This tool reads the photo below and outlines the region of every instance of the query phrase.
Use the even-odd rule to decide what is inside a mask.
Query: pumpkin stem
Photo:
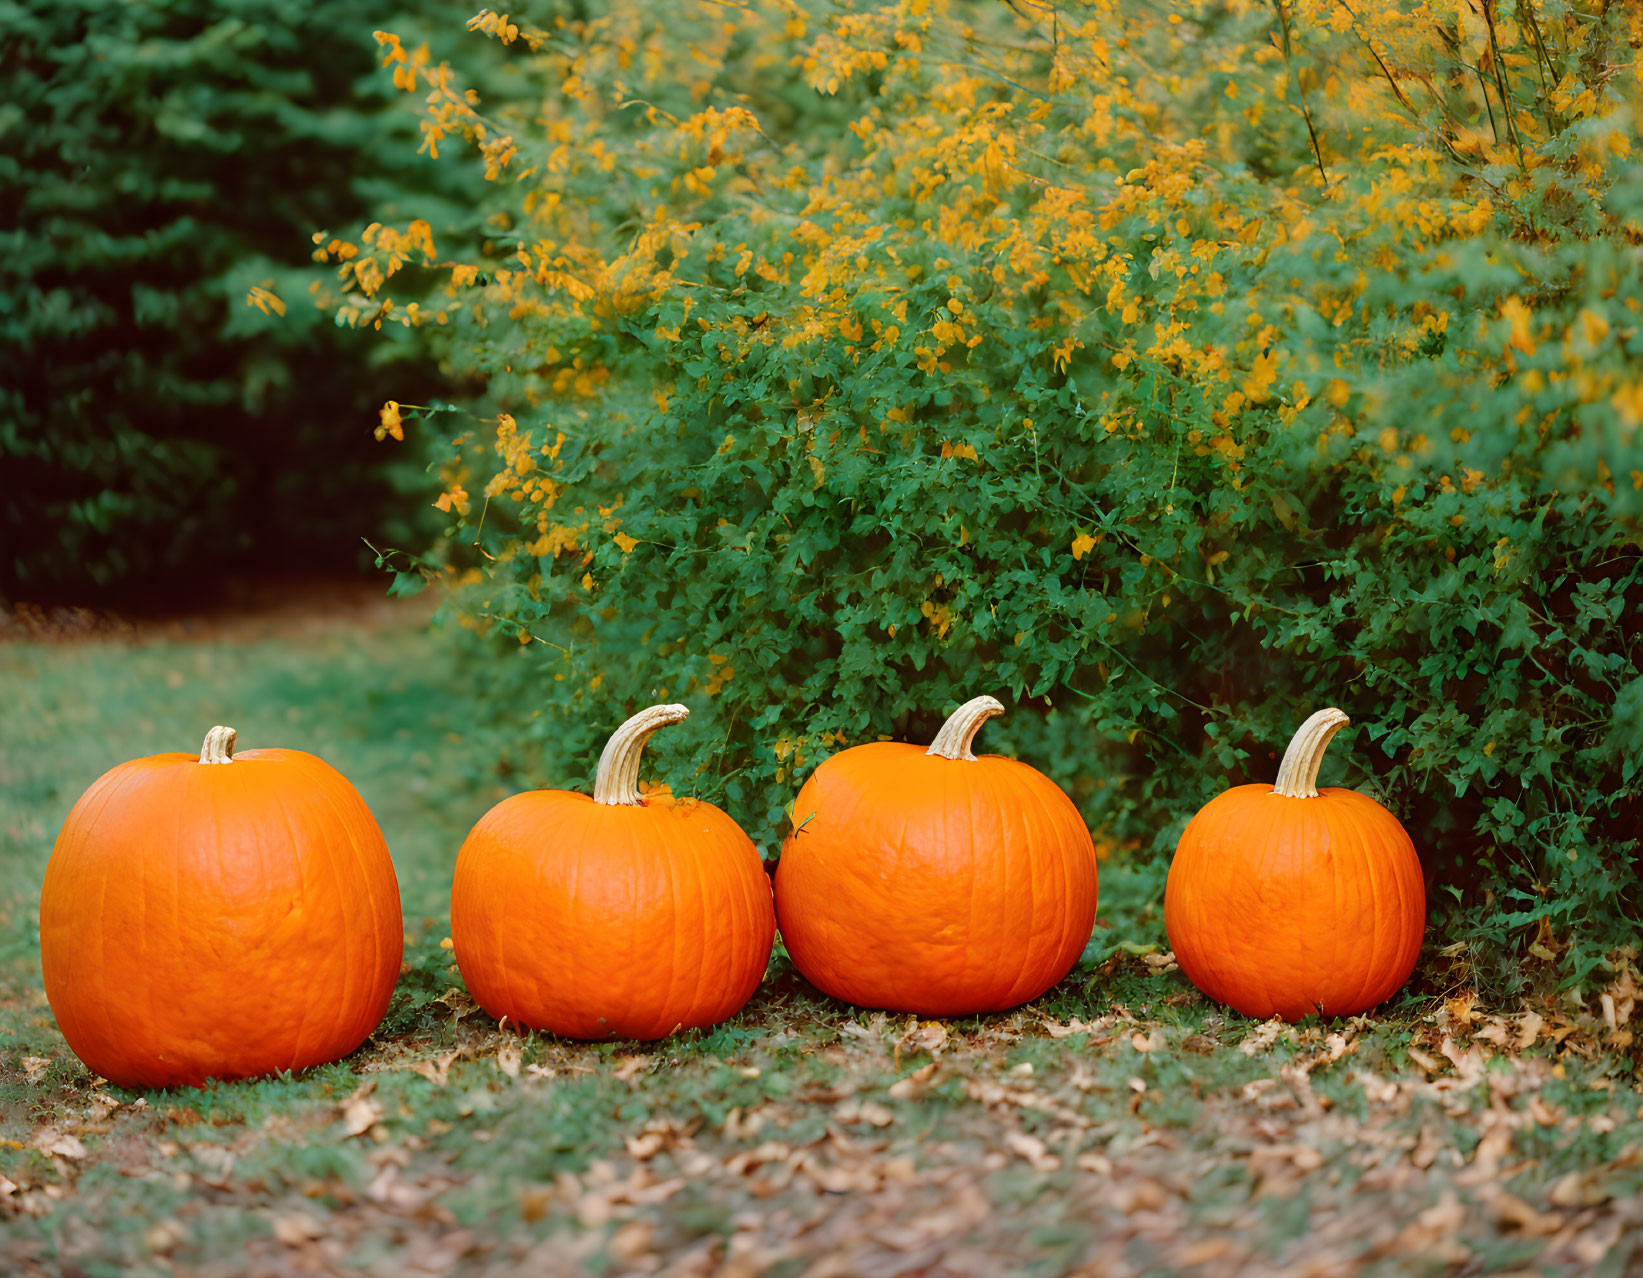
[[[649,738],[662,727],[682,721],[689,713],[688,707],[678,704],[664,704],[650,707],[633,716],[623,723],[610,738],[602,753],[596,775],[593,798],[596,803],[608,805],[639,805],[642,801],[638,786],[640,756]]]
[[[951,715],[940,730],[926,753],[953,760],[975,761],[976,757],[971,748],[974,738],[987,719],[1004,714],[1004,707],[996,698],[984,695],[968,701]]]
[[[235,728],[220,725],[212,727],[205,737],[199,759],[200,764],[227,764],[231,762],[237,735]]]
[[[1282,759],[1273,792],[1284,797],[1299,798],[1318,798],[1317,779],[1325,751],[1334,734],[1350,723],[1349,717],[1339,709],[1328,708],[1311,715],[1295,733]]]

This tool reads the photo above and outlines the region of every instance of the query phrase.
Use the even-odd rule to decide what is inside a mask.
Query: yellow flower
[[[379,411],[379,424],[374,433],[376,440],[381,441],[390,434],[396,441],[403,441],[404,435],[401,420],[400,407],[397,401],[388,400]]]
[[[286,311],[286,305],[281,299],[266,287],[255,286],[248,290],[246,297],[247,304],[256,308],[267,314],[271,312],[277,316],[283,317]]]

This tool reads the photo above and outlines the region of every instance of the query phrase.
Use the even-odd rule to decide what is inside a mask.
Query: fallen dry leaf
[[[418,1074],[437,1086],[446,1086],[450,1067],[461,1055],[460,1051],[454,1050],[434,1057],[414,1060],[403,1067]]]
[[[839,1105],[833,1111],[834,1120],[845,1125],[866,1124],[879,1128],[886,1127],[893,1123],[895,1115],[892,1110],[880,1103],[869,1101],[864,1102],[852,1099]]]
[[[1408,1057],[1423,1070],[1429,1073],[1437,1073],[1443,1068],[1438,1061],[1415,1046],[1411,1045],[1407,1050]]]
[[[36,1084],[42,1081],[51,1064],[50,1058],[30,1055],[23,1057],[20,1062],[26,1083]]]
[[[931,1061],[909,1075],[894,1082],[888,1089],[888,1094],[895,1100],[912,1100],[921,1097],[937,1070],[937,1062]]]
[[[1140,1032],[1133,1033],[1129,1040],[1131,1047],[1138,1052],[1149,1053],[1161,1050],[1166,1044],[1166,1038],[1162,1028],[1152,1030],[1151,1034],[1143,1036]]]
[[[373,1080],[364,1085],[342,1103],[340,1113],[346,1137],[354,1137],[368,1132],[382,1120],[385,1112],[381,1104],[370,1095],[375,1085]]]
[[[272,1231],[275,1238],[285,1246],[296,1247],[325,1235],[324,1225],[314,1217],[304,1212],[275,1217],[272,1226]]]
[[[722,1127],[723,1135],[729,1140],[746,1140],[757,1134],[765,1125],[765,1117],[756,1110],[744,1114],[740,1107],[735,1107],[728,1112]]]
[[[1357,1079],[1371,1105],[1388,1105],[1397,1098],[1400,1089],[1395,1081],[1382,1079],[1372,1073],[1365,1071],[1357,1074]]]
[[[1563,1218],[1555,1213],[1542,1213],[1514,1195],[1502,1191],[1493,1196],[1492,1203],[1500,1223],[1508,1229],[1514,1229],[1529,1235],[1542,1235],[1554,1233],[1563,1226]]]
[[[1440,1043],[1440,1051],[1453,1065],[1458,1075],[1464,1078],[1475,1078],[1483,1073],[1485,1066],[1481,1051],[1474,1042],[1463,1051],[1459,1048],[1451,1037],[1445,1036]]]
[[[1246,1056],[1251,1057],[1271,1046],[1288,1027],[1280,1018],[1274,1017],[1260,1025],[1241,1042],[1240,1051]]]
[[[1005,1147],[1032,1166],[1035,1171],[1046,1173],[1058,1170],[1061,1164],[1059,1158],[1049,1152],[1048,1148],[1043,1140],[1019,1131],[1012,1131],[1005,1134],[1004,1141]]]
[[[143,1240],[148,1249],[159,1256],[167,1255],[177,1247],[186,1236],[186,1232],[181,1224],[174,1220],[167,1220],[155,1224],[144,1233]]]
[[[90,1153],[79,1138],[73,1135],[61,1133],[55,1128],[48,1127],[38,1131],[28,1144],[31,1148],[51,1156],[64,1158],[73,1161],[85,1160]]]
[[[515,1079],[519,1077],[522,1061],[522,1053],[517,1044],[507,1043],[498,1048],[496,1055],[495,1064],[497,1069],[510,1079]]]
[[[1567,1208],[1582,1208],[1600,1206],[1614,1196],[1600,1181],[1596,1173],[1589,1171],[1567,1173],[1553,1185],[1548,1195],[1549,1201],[1556,1206]]]
[[[1411,1153],[1411,1161],[1415,1167],[1423,1171],[1431,1167],[1438,1153],[1443,1147],[1443,1142],[1431,1125],[1423,1125],[1417,1142]]]
[[[937,1059],[947,1046],[949,1034],[946,1026],[937,1020],[920,1022],[913,1017],[897,1045],[904,1050],[922,1051]]]

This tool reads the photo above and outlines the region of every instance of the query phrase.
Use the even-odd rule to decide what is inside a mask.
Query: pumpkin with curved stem
[[[567,791],[536,790],[505,799],[478,822],[460,850],[453,881],[451,916],[454,953],[473,998],[492,1016],[574,1038],[659,1039],[679,1029],[709,1026],[735,1013],[751,997],[767,967],[775,930],[770,883],[753,843],[728,815],[711,804],[657,790],[641,795],[637,777],[643,745],[658,729],[688,716],[683,705],[659,705],[633,716],[612,735],[600,758],[592,797]]]
[[[123,1087],[167,1087],[298,1069],[344,1057],[366,1039],[386,1011],[401,962],[403,935],[398,887],[386,843],[364,802],[344,777],[312,754],[279,748],[234,752],[235,731],[211,728],[200,754],[164,754],[120,764],[94,783],[69,814],[50,858],[41,892],[41,965],[48,1000],[69,1045],[89,1068]]]
[[[1350,719],[1333,707],[1314,714],[1297,731],[1282,760],[1276,785],[1251,784],[1235,787],[1212,800],[1190,821],[1179,841],[1166,883],[1165,923],[1177,962],[1191,981],[1210,997],[1252,1017],[1348,1016],[1367,1010],[1394,994],[1409,979],[1418,957],[1425,919],[1425,891],[1420,859],[1398,820],[1373,798],[1346,788],[1317,789],[1317,777],[1328,742]]]
[[[821,764],[800,790],[775,877],[777,913],[786,946],[800,972],[823,992],[863,1006],[938,1017],[996,1011],[1031,1001],[1064,977],[1081,955],[1093,928],[1097,904],[1097,865],[1091,836],[1072,802],[1050,779],[1019,760],[973,754],[972,741],[986,719],[1004,713],[993,697],[977,697],[951,715],[929,748],[894,742],[870,743],[840,752]]]

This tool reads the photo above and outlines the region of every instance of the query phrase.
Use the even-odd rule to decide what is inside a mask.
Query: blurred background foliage
[[[987,691],[1015,702],[984,744],[1026,756],[1071,790],[1110,849],[1128,848],[1157,889],[1183,822],[1224,785],[1271,778],[1292,728],[1321,704],[1341,705],[1359,726],[1335,746],[1324,779],[1376,793],[1406,822],[1433,876],[1441,946],[1456,979],[1502,996],[1533,976],[1586,984],[1638,943],[1643,833],[1643,439],[1643,176],[1633,144],[1643,92],[1643,13],[1623,5],[1182,2],[817,4],[548,4],[472,19],[473,38],[507,52],[513,81],[429,59],[396,33],[380,35],[384,73],[423,103],[423,150],[484,165],[467,194],[484,234],[465,246],[385,212],[328,248],[324,303],[351,325],[392,319],[430,334],[448,364],[487,383],[463,414],[393,422],[442,446],[446,548],[399,561],[404,585],[437,576],[459,583],[461,620],[489,652],[499,712],[517,708],[556,780],[585,776],[608,728],[642,703],[683,698],[702,711],[659,746],[659,773],[726,804],[771,849],[798,783],[832,749],[887,734],[925,740],[956,701]]]
[[[373,73],[371,28],[392,17],[412,30],[432,3],[323,0],[0,0],[0,552],[0,597],[99,604],[197,595],[206,577],[229,572],[339,574],[370,563],[361,536],[415,539],[424,495],[408,496],[426,461],[376,448],[370,430],[386,396],[428,397],[452,389],[411,333],[389,344],[337,326],[307,298],[312,232],[356,221],[365,210],[440,209],[460,171],[416,162],[413,113],[393,108],[394,89]],[[286,300],[284,316],[245,304],[255,286]]]

